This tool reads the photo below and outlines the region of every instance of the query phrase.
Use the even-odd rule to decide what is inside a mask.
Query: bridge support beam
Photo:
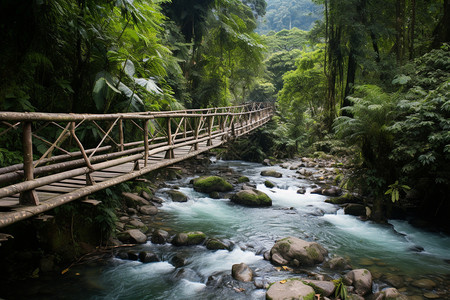
[[[23,126],[23,134],[22,138],[23,146],[23,154],[24,178],[27,182],[34,179],[33,152],[32,145],[32,122],[25,122]],[[19,203],[22,205],[35,205],[35,206],[39,205],[39,200],[36,192],[33,188],[33,190],[27,190],[20,193]]]

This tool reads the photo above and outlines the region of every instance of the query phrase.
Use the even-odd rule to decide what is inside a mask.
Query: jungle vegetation
[[[450,48],[450,2],[446,0],[417,1],[413,0],[316,0],[312,1],[254,0],[40,0],[24,1],[5,0],[0,2],[0,110],[15,111],[76,112],[103,113],[221,106],[251,101],[275,102],[279,113],[266,133],[265,149],[253,152],[259,155],[292,156],[300,152],[319,150],[336,154],[347,147],[354,156],[355,173],[348,184],[376,200],[377,213],[382,218],[390,198],[386,193],[390,188],[407,185],[415,193],[400,191],[400,200],[413,197],[429,216],[449,215],[449,203],[445,200],[450,191],[450,104],[449,100]],[[14,162],[15,150],[0,147],[0,165]],[[1,141],[4,146],[11,141]]]

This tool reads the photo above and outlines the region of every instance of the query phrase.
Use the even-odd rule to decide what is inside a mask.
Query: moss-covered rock
[[[283,177],[282,176],[282,174],[274,170],[265,170],[261,172],[260,175],[263,176],[279,178]]]
[[[245,176],[242,176],[238,178],[238,183],[242,183],[249,182],[250,180],[249,178]]]
[[[347,193],[335,198],[328,199],[324,202],[335,204],[355,203],[359,202],[359,199],[353,195],[349,193]]]
[[[268,195],[262,192],[255,189],[250,189],[252,190],[242,190],[232,196],[231,201],[238,204],[255,207],[264,206],[270,206],[272,205],[272,201]]]
[[[176,246],[181,246],[198,245],[203,243],[206,239],[206,235],[202,232],[197,231],[195,232],[179,233],[174,236],[176,237],[173,238],[171,243]]]
[[[326,249],[319,244],[315,242],[309,242],[293,237],[288,237],[277,241],[271,250],[271,258],[273,263],[285,265],[286,264],[296,267],[303,266],[311,266],[323,262],[327,253]]]
[[[266,300],[282,300],[287,299],[310,300],[314,299],[315,292],[313,288],[303,283],[300,279],[294,278],[290,279],[279,281],[272,284],[268,289],[266,293]]]
[[[268,180],[267,179],[264,183],[266,187],[271,188],[275,187],[275,184]]]
[[[206,243],[206,248],[210,250],[228,250],[229,248],[230,247],[223,242],[217,239],[209,239]]]
[[[183,193],[181,191],[175,190],[171,190],[167,192],[171,198],[173,202],[186,202],[188,201],[188,197]]]
[[[193,180],[194,189],[197,191],[205,193],[218,192],[227,192],[232,190],[233,188],[231,184],[224,179],[218,176],[202,176],[204,177],[200,177]]]

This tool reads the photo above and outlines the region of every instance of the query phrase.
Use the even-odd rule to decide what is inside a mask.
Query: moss
[[[312,246],[308,247],[305,248],[305,249],[309,256],[314,260],[319,260],[319,253],[318,253],[316,248]]]
[[[222,242],[216,239],[209,239],[206,244],[206,248],[210,250],[224,250],[228,249],[227,245],[226,245]]]
[[[314,292],[309,294],[304,297],[303,296],[303,300],[314,300],[315,298],[315,294]]]
[[[284,252],[288,252],[290,249],[290,244],[287,242],[281,242],[283,243],[279,243],[278,246],[279,250]]]
[[[325,295],[325,294],[324,290],[314,284],[310,282],[302,281],[304,284],[309,286],[313,288],[315,292],[315,293],[320,294],[323,296]]]
[[[224,179],[220,177],[216,176],[208,176],[204,177],[201,177],[194,179],[193,183],[194,185],[194,189],[197,191],[206,193],[217,192],[224,192],[231,191],[233,188],[231,184]]]
[[[249,182],[250,180],[249,178],[245,176],[242,176],[238,178],[238,183],[240,183]]]
[[[187,235],[187,244],[190,245],[196,245],[200,244],[206,239],[206,235],[202,232],[188,232]]]
[[[266,187],[271,188],[273,188],[275,186],[271,181],[267,180],[264,182],[264,183]]]
[[[265,193],[255,190],[242,190],[233,196],[231,200],[236,203],[249,206],[271,206],[272,204],[272,200]]]

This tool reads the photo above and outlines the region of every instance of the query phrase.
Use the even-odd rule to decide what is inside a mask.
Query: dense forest
[[[5,0],[0,3],[0,78],[0,109],[6,111],[84,112],[101,113],[224,106],[252,101],[276,102],[279,113],[268,133],[272,138],[271,146],[263,154],[284,157],[307,152],[323,152],[354,157],[352,176],[341,184],[375,200],[376,218],[383,219],[393,202],[404,201],[423,207],[423,212],[431,216],[446,216],[449,212],[448,195],[450,191],[450,102],[449,93],[450,55],[450,2],[446,0],[417,1],[413,0],[378,1],[356,0],[278,1],[250,0],[125,0],[111,1],[69,0],[21,1]],[[9,150],[1,149],[0,165],[13,162],[14,156]],[[256,34],[258,23],[265,35]]]

